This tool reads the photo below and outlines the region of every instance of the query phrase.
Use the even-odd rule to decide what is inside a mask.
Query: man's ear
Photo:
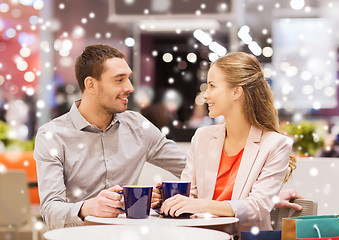
[[[234,99],[237,100],[243,95],[243,88],[240,86],[238,86],[234,88],[234,93],[233,91],[234,95]]]
[[[95,91],[96,80],[93,77],[89,76],[85,78],[84,83],[85,88],[88,92],[92,92]]]

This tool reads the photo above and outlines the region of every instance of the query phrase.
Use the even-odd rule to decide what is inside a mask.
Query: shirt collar
[[[81,114],[78,109],[79,104],[80,105],[81,100],[82,99],[78,100],[73,103],[69,113],[70,113],[70,117],[74,125],[77,130],[85,130],[96,131],[95,129],[102,131],[99,128],[94,125],[90,124]],[[119,117],[118,119],[117,114],[115,114],[110,124],[105,131],[109,130],[116,122],[119,122]]]

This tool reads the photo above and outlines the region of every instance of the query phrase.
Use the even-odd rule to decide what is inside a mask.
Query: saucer
[[[165,214],[160,212],[160,208],[156,208],[158,209],[152,209],[163,218],[180,218],[182,219],[189,218],[194,214],[190,213],[184,213],[180,215],[177,217],[173,217],[169,215],[165,215]]]

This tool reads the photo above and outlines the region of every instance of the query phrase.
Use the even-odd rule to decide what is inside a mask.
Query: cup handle
[[[155,188],[159,189],[160,190],[161,198],[160,203],[160,207],[158,208],[155,209],[160,209],[161,206],[163,201],[163,195],[162,188],[163,190],[162,186],[156,186]]]
[[[127,212],[125,210],[121,208],[116,208],[119,210],[125,213]],[[116,193],[120,194],[123,194],[123,191],[119,191]]]
[[[161,197],[163,201],[163,195],[162,188],[163,190],[162,186],[156,186],[155,188],[159,189],[160,191]]]

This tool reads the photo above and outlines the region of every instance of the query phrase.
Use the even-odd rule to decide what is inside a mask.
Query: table
[[[72,227],[47,231],[43,236],[45,240],[72,240],[76,239],[83,240],[131,240],[129,239],[138,240],[163,240],[184,239],[205,240],[209,239],[218,240],[229,240],[230,236],[227,234],[219,231],[215,231],[207,229],[202,229],[190,227],[180,227],[156,225],[95,225],[90,226]]]
[[[128,219],[125,214],[121,214],[118,218],[102,218],[91,216],[87,216],[85,219],[85,224],[88,225],[152,225],[172,226],[189,227],[195,227],[216,230],[224,232],[232,235],[236,239],[239,235],[239,219],[234,217],[219,217],[209,214],[193,214],[190,218],[186,219],[178,218],[165,218],[157,214],[155,211],[151,210],[150,215],[147,219]]]

